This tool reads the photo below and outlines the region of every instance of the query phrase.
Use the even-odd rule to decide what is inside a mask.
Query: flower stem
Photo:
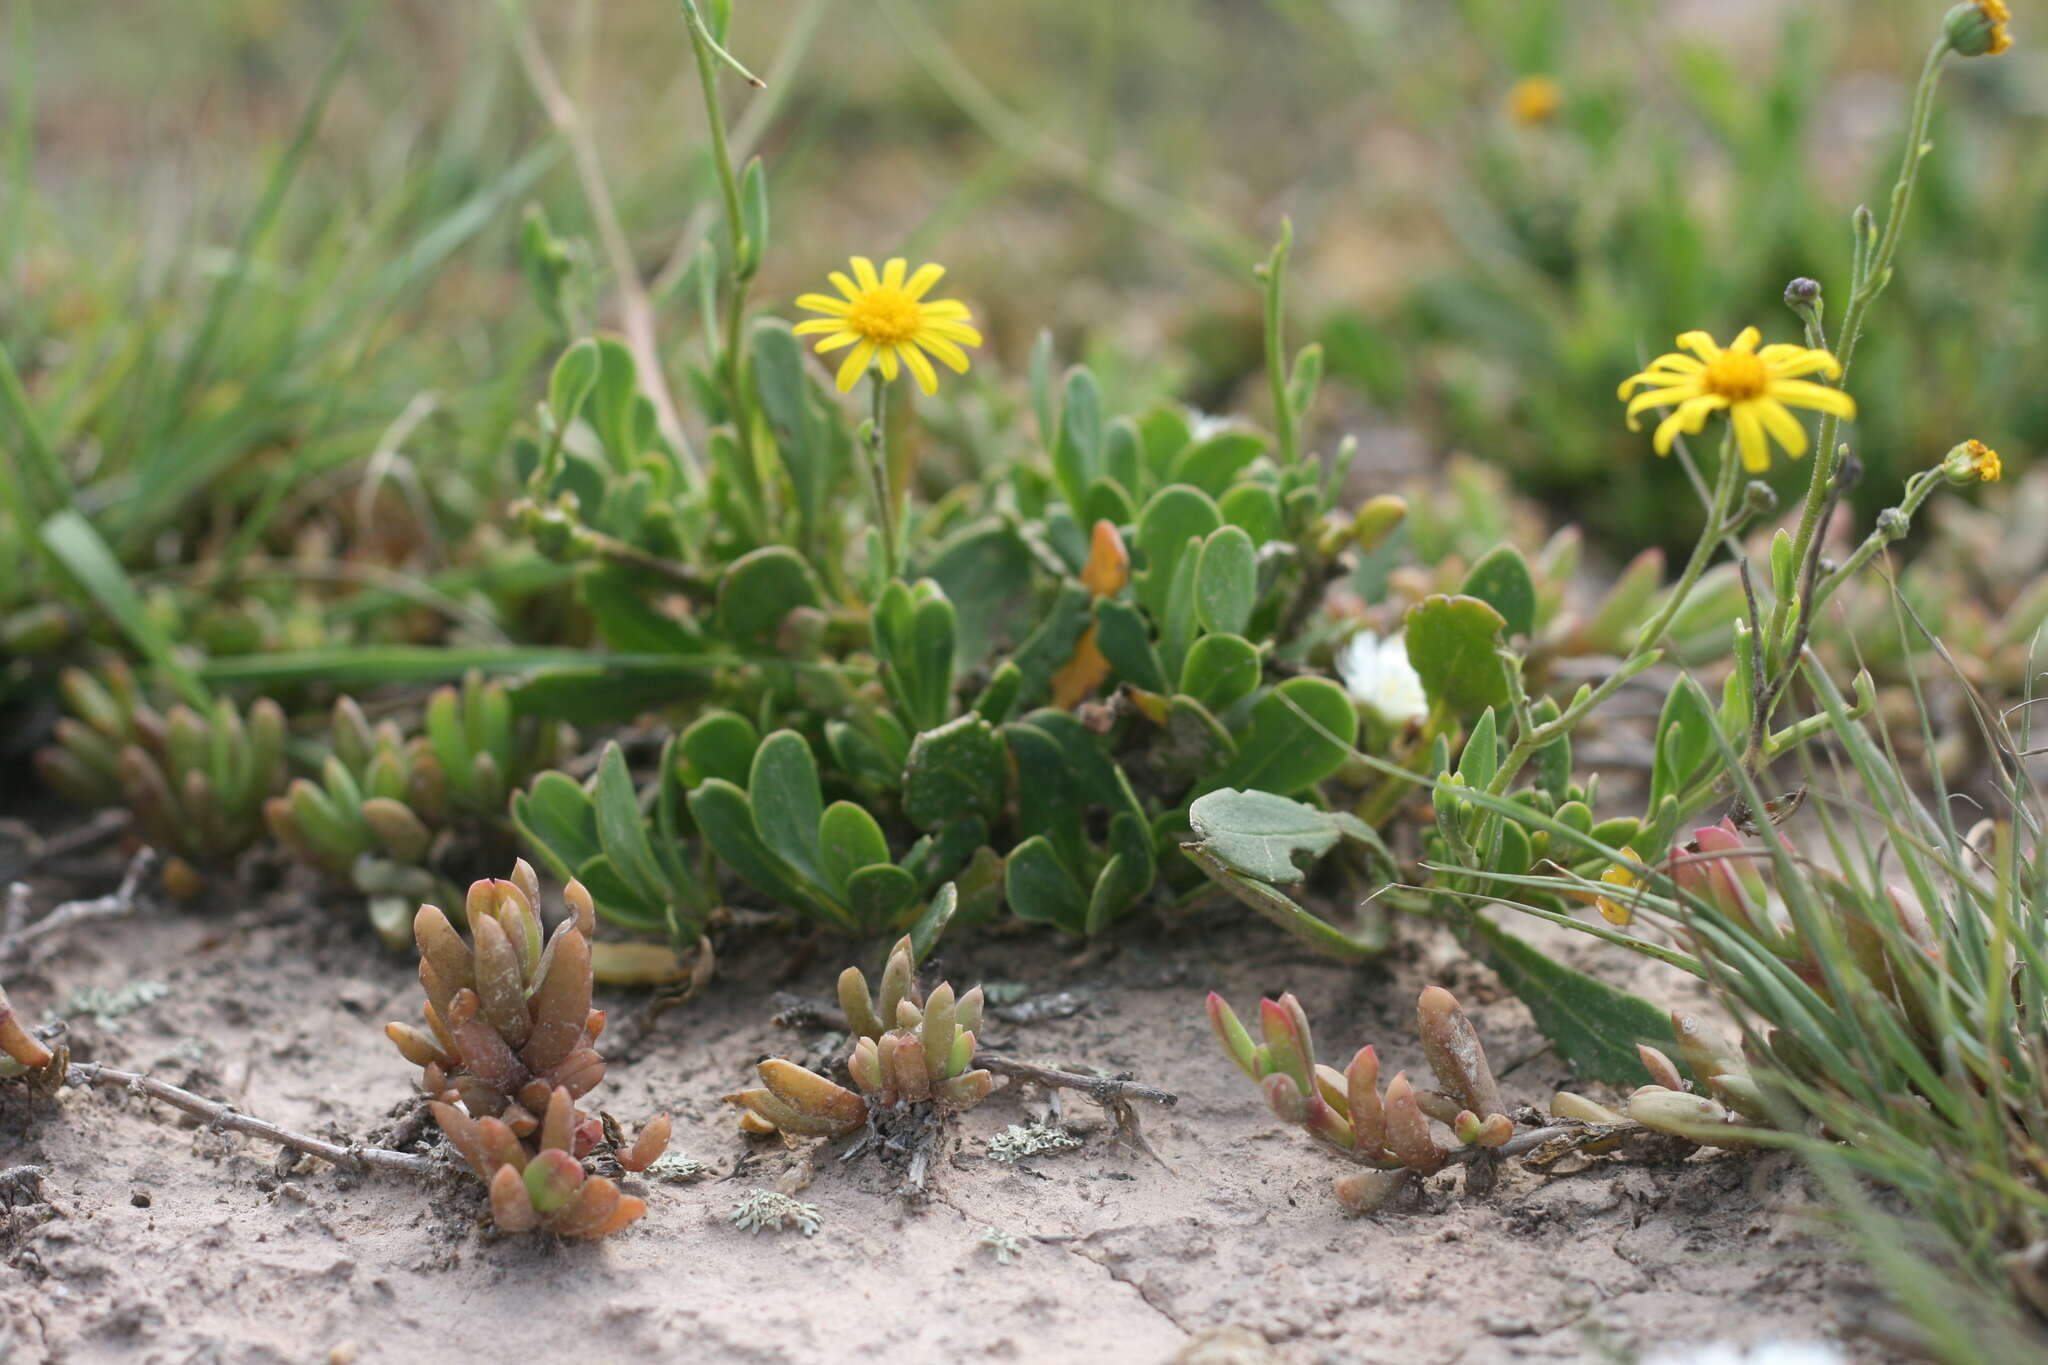
[[[1839,349],[1835,356],[1843,368],[1838,384],[1844,386],[1870,305],[1888,284],[1921,161],[1929,149],[1926,139],[1942,63],[1950,48],[1945,32],[1931,47],[1914,94],[1906,146],[1898,176],[1893,187],[1883,231],[1877,245],[1852,278],[1850,298],[1838,333]],[[1793,563],[1804,563],[1809,546],[1818,532],[1828,490],[1837,472],[1839,462],[1836,442],[1841,419],[1829,412],[1820,419],[1814,455],[1814,464],[1793,547]],[[1773,605],[1766,647],[1775,653],[1782,643],[1791,603],[1781,600]]]
[[[716,88],[717,66],[723,62],[756,86],[762,84],[715,41],[693,0],[680,0],[691,38],[699,74],[716,177],[720,185],[728,231],[727,288],[720,367],[734,429],[743,459],[752,462],[752,432],[741,387],[740,334],[748,283],[752,274],[750,259],[758,254],[758,244],[748,243],[739,185],[734,169],[725,121]]]
[[[899,553],[895,498],[891,485],[885,436],[885,421],[887,384],[877,370],[871,377],[871,414],[864,433],[869,478],[882,544],[885,571],[884,580],[895,577],[899,568]]]
[[[1570,732],[1580,720],[1628,681],[1655,663],[1659,656],[1658,643],[1701,578],[1725,532],[1742,480],[1731,427],[1723,440],[1714,493],[1698,542],[1678,580],[1673,584],[1655,617],[1641,630],[1631,651],[1611,674],[1596,687],[1576,698],[1557,718],[1520,733],[1488,788],[1491,795],[1504,795],[1521,767],[1544,745]]]
[[[1886,546],[1904,537],[1918,508],[1942,480],[1940,468],[1920,472],[1908,479],[1900,503],[1880,514],[1874,527],[1848,559],[1827,574],[1816,586],[1807,610],[1816,610],[1843,583],[1849,580]]]
[[[1264,283],[1265,358],[1274,412],[1279,461],[1283,468],[1292,468],[1299,459],[1295,415],[1290,401],[1283,329],[1285,271],[1292,240],[1291,222],[1283,218],[1278,238],[1268,258],[1256,271]]]

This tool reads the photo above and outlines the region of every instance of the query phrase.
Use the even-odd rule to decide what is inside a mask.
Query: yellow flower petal
[[[880,288],[880,280],[871,259],[861,256],[850,258],[855,277],[863,291],[872,291]]]
[[[1766,473],[1770,466],[1769,447],[1754,403],[1742,403],[1731,408],[1731,420],[1743,463],[1746,469],[1753,473]]]
[[[1853,419],[1856,411],[1854,399],[1841,390],[1802,380],[1779,380],[1770,385],[1770,396],[1791,405],[1813,409],[1845,419]]]
[[[860,340],[859,334],[849,331],[839,331],[816,344],[815,349],[821,355],[854,343]]]
[[[1700,430],[1711,413],[1727,405],[1727,400],[1714,395],[1703,395],[1686,400],[1659,424],[1653,438],[1653,447],[1658,455],[1668,455],[1678,433],[1695,434]]]
[[[877,349],[877,360],[884,380],[892,382],[899,376],[898,349],[892,346],[884,346]]]
[[[1649,408],[1674,406],[1688,399],[1701,396],[1701,391],[1696,383],[1691,385],[1645,390],[1630,401],[1625,414],[1630,431],[1640,429],[1636,419],[1639,413]]]
[[[965,320],[970,314],[965,302],[953,299],[941,299],[922,304],[921,311],[923,316],[929,319],[950,320]]]
[[[1711,362],[1720,355],[1721,349],[1709,334],[1703,331],[1690,331],[1677,336],[1676,343],[1679,348],[1694,351],[1703,361]]]
[[[1774,398],[1767,397],[1751,403],[1766,430],[1773,436],[1792,458],[1800,458],[1808,452],[1809,440],[1806,429],[1781,402]]]
[[[916,338],[916,344],[936,357],[957,373],[965,373],[969,367],[969,357],[952,342],[927,330]]]
[[[1842,369],[1836,358],[1826,351],[1780,343],[1764,347],[1757,353],[1775,377],[1788,378],[1819,372],[1831,378],[1839,378]]]
[[[919,267],[910,277],[903,287],[906,294],[913,300],[921,300],[926,292],[942,278],[945,272],[944,267],[935,263],[928,263]],[[961,315],[965,317],[965,307],[961,304]]]
[[[829,281],[850,301],[858,298],[860,291],[855,284],[843,271],[833,271],[828,274]]]
[[[838,370],[836,377],[836,386],[840,392],[850,392],[865,372],[876,348],[873,342],[862,340],[848,355]]]
[[[901,348],[902,359],[923,392],[929,396],[937,391],[937,375],[924,353],[912,345]]]
[[[844,327],[844,318],[827,317],[800,321],[792,329],[793,333],[800,336],[805,335],[833,333]]]
[[[828,295],[813,292],[800,295],[796,300],[797,306],[810,310],[840,316],[845,315],[851,306],[848,300],[836,299]]]
[[[889,259],[884,266],[881,279],[883,287],[891,289],[901,289],[907,268],[906,259],[898,257]]]
[[[968,324],[947,320],[927,321],[920,331],[920,335],[933,335],[971,346],[979,346],[984,343],[980,332]]]
[[[1761,332],[1755,325],[1744,328],[1730,344],[1729,350],[1740,352],[1753,352],[1761,339]]]

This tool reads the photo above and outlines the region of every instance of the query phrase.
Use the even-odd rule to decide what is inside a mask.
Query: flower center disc
[[[1751,352],[1726,351],[1707,365],[1703,378],[1705,390],[1735,403],[1761,397],[1768,385],[1768,373],[1762,361]]]
[[[848,329],[877,344],[890,345],[909,341],[918,329],[920,318],[919,304],[900,289],[881,288],[864,292],[849,308],[846,319]]]

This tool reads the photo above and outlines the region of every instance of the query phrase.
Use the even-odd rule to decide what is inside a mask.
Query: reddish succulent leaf
[[[583,1038],[590,1009],[591,973],[588,943],[579,932],[559,933],[550,948],[546,972],[531,999],[532,1032],[522,1056],[532,1071],[543,1074],[555,1070]]]
[[[620,1192],[612,1181],[600,1178],[586,1181],[568,1206],[549,1219],[550,1230],[564,1236],[575,1237],[588,1236],[611,1217],[620,1201]]]
[[[639,1135],[625,1152],[614,1154],[623,1169],[635,1172],[643,1171],[664,1152],[671,1137],[672,1123],[670,1116],[664,1113],[646,1125]]]
[[[538,1217],[520,1172],[510,1165],[500,1167],[491,1179],[489,1192],[493,1221],[500,1230],[511,1234],[532,1230],[538,1223]]]
[[[535,1209],[544,1219],[566,1207],[584,1181],[584,1173],[580,1165],[567,1152],[550,1149],[541,1152],[528,1164],[524,1172],[526,1191]]]

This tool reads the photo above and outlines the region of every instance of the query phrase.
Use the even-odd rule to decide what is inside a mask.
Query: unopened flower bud
[[[1943,459],[1940,468],[1945,479],[1952,485],[1960,487],[1982,482],[1996,482],[2002,477],[2002,465],[1998,453],[1977,440],[1971,439],[1952,448]]]
[[[1953,7],[1944,18],[1944,33],[1949,45],[1959,56],[1970,57],[2001,54],[2011,46],[2011,37],[2007,28],[2011,15],[2005,0],[1969,0]]]
[[[1823,289],[1817,280],[1801,276],[1790,281],[1784,291],[1783,300],[1787,307],[1809,327],[1818,327],[1824,311]]]

